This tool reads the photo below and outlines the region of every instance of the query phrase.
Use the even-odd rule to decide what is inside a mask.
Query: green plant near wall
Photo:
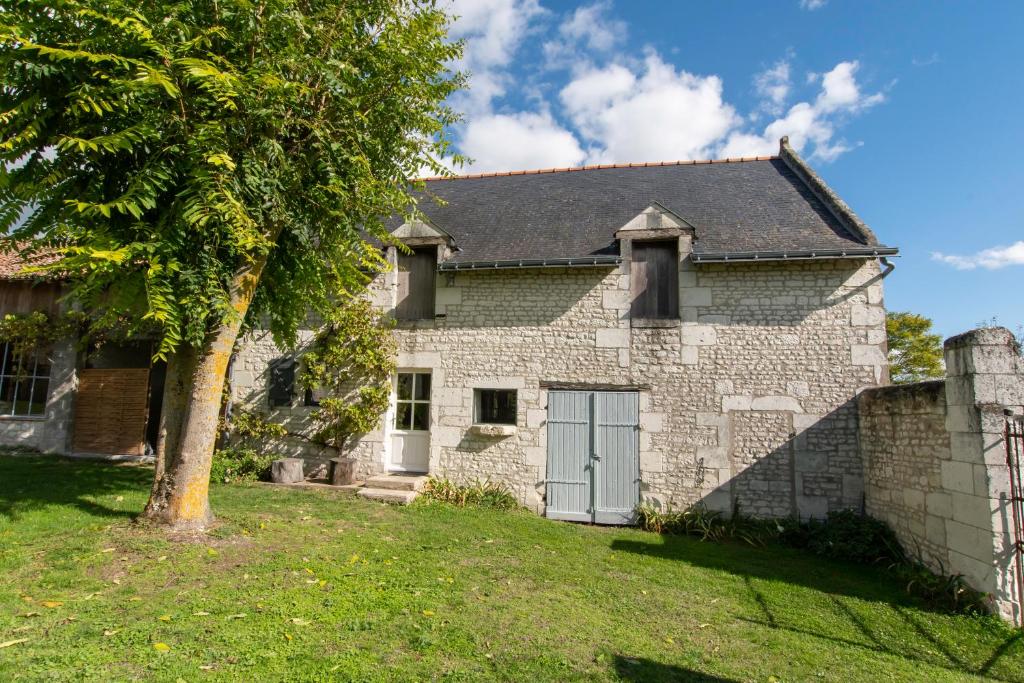
[[[389,403],[391,378],[396,369],[397,344],[392,331],[394,321],[382,315],[365,298],[353,298],[334,310],[303,356],[299,381],[303,389],[321,396],[318,407],[311,416],[316,427],[315,440],[344,451],[352,437],[371,431],[376,428]]]
[[[228,436],[228,445],[216,450],[211,461],[211,480],[226,483],[259,479],[268,479],[272,462],[280,456],[265,449],[266,441],[287,435],[287,430],[284,425],[269,420],[262,413],[240,410],[233,413],[230,419],[221,419],[221,431]]]

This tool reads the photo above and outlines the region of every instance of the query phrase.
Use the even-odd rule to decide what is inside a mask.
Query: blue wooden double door
[[[640,481],[638,440],[639,434],[639,397],[636,391],[590,391],[548,390],[547,439],[546,516],[555,519],[617,525],[633,523],[639,498]]]

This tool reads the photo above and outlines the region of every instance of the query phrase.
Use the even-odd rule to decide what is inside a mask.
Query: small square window
[[[475,413],[474,422],[478,424],[494,424],[515,425],[517,421],[517,396],[515,390],[497,389],[475,389],[474,393]]]

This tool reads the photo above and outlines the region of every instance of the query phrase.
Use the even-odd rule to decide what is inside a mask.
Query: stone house
[[[393,225],[393,234],[413,250],[408,254],[388,248],[391,271],[378,277],[369,288],[374,302],[397,318],[398,366],[391,405],[378,430],[363,436],[351,451],[360,479],[396,472],[427,473],[456,480],[488,479],[506,484],[524,504],[549,517],[607,523],[626,523],[638,501],[681,507],[702,501],[711,508],[771,516],[823,517],[829,510],[863,507],[864,470],[859,450],[856,397],[861,390],[888,383],[882,282],[898,249],[884,245],[782,139],[778,156],[705,162],[667,162],[474,175],[427,181],[419,220]],[[234,404],[265,412],[301,435],[312,403],[293,386],[301,356],[276,348],[268,333],[254,332],[243,342],[229,373]],[[303,457],[311,474],[336,454],[291,437],[272,447],[282,454]]]

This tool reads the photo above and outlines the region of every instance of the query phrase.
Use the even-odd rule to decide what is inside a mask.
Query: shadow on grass
[[[53,506],[73,506],[91,515],[109,518],[130,518],[136,516],[135,512],[108,507],[91,499],[130,490],[148,490],[153,475],[149,468],[136,466],[112,464],[85,467],[81,461],[55,456],[37,456],[0,454],[0,517],[16,520],[20,515]]]
[[[732,679],[728,679],[695,671],[674,665],[665,664],[648,659],[614,655],[614,668],[618,676],[624,681],[653,682],[682,682],[705,683],[732,683]]]
[[[1024,669],[1019,674],[995,670],[999,661],[1012,651],[1018,657],[1024,649],[1024,632],[1001,629],[993,620],[992,643],[978,642],[971,651],[948,641],[921,613],[927,606],[906,593],[903,587],[878,568],[811,558],[797,550],[775,546],[760,548],[730,544],[707,543],[684,537],[652,536],[651,542],[617,539],[611,545],[613,550],[677,561],[723,571],[741,577],[759,617],[736,616],[741,621],[775,630],[816,638],[826,647],[847,647],[870,651],[943,668],[953,672],[1010,681],[1024,681]],[[827,598],[830,610],[840,622],[837,629],[822,629],[819,625],[809,626],[792,617],[792,609],[783,614],[773,609],[768,598],[755,584],[755,579],[807,587],[820,592]],[[903,622],[919,642],[920,648],[908,647],[906,642],[892,641],[891,623],[873,623],[842,598],[885,603],[890,607],[892,618]],[[848,637],[851,630],[862,638]],[[663,680],[692,680],[668,677]]]

